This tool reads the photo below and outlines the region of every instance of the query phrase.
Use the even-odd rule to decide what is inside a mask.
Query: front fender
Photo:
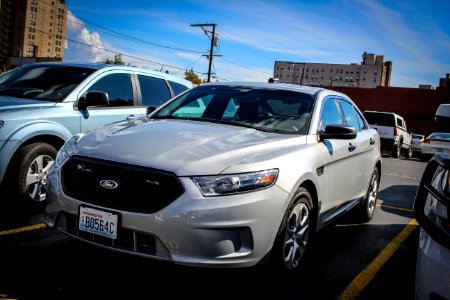
[[[38,120],[22,124],[8,134],[4,135],[0,138],[0,182],[1,182],[10,161],[18,149],[29,140],[34,138],[39,142],[39,136],[51,136],[56,137],[64,141],[66,141],[75,134],[60,124],[54,122]],[[3,131],[8,128],[2,128]]]

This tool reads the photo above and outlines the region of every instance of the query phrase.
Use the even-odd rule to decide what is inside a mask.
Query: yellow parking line
[[[40,229],[46,226],[45,224],[41,223],[39,224],[33,225],[19,228],[15,229],[8,230],[4,231],[0,231],[0,236],[4,235],[8,235],[22,232],[29,231],[33,230]]]
[[[382,204],[375,204],[380,207],[384,207],[392,209],[405,211],[410,212],[415,212],[411,209],[403,208],[399,207],[386,205]]]
[[[358,295],[370,282],[376,275],[381,268],[398,249],[401,245],[406,239],[414,230],[418,224],[416,220],[412,219],[404,228],[378,255],[363,271],[358,274],[355,278],[338,297],[337,300],[346,300],[355,299]]]

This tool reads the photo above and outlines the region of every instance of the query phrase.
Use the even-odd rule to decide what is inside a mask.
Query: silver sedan
[[[429,160],[434,154],[438,153],[442,153],[450,156],[450,133],[442,132],[434,132],[424,139],[421,146],[421,160]]]
[[[359,222],[367,222],[374,216],[381,171],[380,138],[376,130],[370,128],[358,108],[346,95],[325,89],[283,84],[237,82],[205,84],[192,89],[166,103],[147,118],[116,123],[74,137],[60,150],[49,175],[45,220],[47,225],[86,242],[117,251],[190,265],[217,267],[241,267],[271,261],[289,270],[298,269],[313,234],[353,209]]]

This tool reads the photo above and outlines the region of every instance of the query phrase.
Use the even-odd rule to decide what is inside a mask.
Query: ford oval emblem
[[[100,182],[100,186],[106,189],[111,189],[109,190],[116,189],[119,185],[120,184],[113,180],[101,180]]]

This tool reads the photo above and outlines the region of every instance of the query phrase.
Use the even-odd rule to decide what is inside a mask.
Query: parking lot
[[[169,298],[194,298],[298,299],[300,294],[302,299],[370,299],[391,298],[414,299],[414,278],[418,236],[418,229],[413,219],[412,207],[415,194],[426,164],[415,159],[394,159],[384,156],[377,209],[374,217],[368,224],[351,224],[343,220],[335,226],[320,232],[306,257],[302,267],[297,273],[281,272],[266,265],[241,269],[213,269],[185,267],[104,250],[67,237],[56,231],[47,228],[42,224],[43,208],[30,208],[11,207],[1,204],[0,216],[0,298],[41,299],[95,298],[100,297],[128,298],[137,297],[154,298],[158,297]]]

